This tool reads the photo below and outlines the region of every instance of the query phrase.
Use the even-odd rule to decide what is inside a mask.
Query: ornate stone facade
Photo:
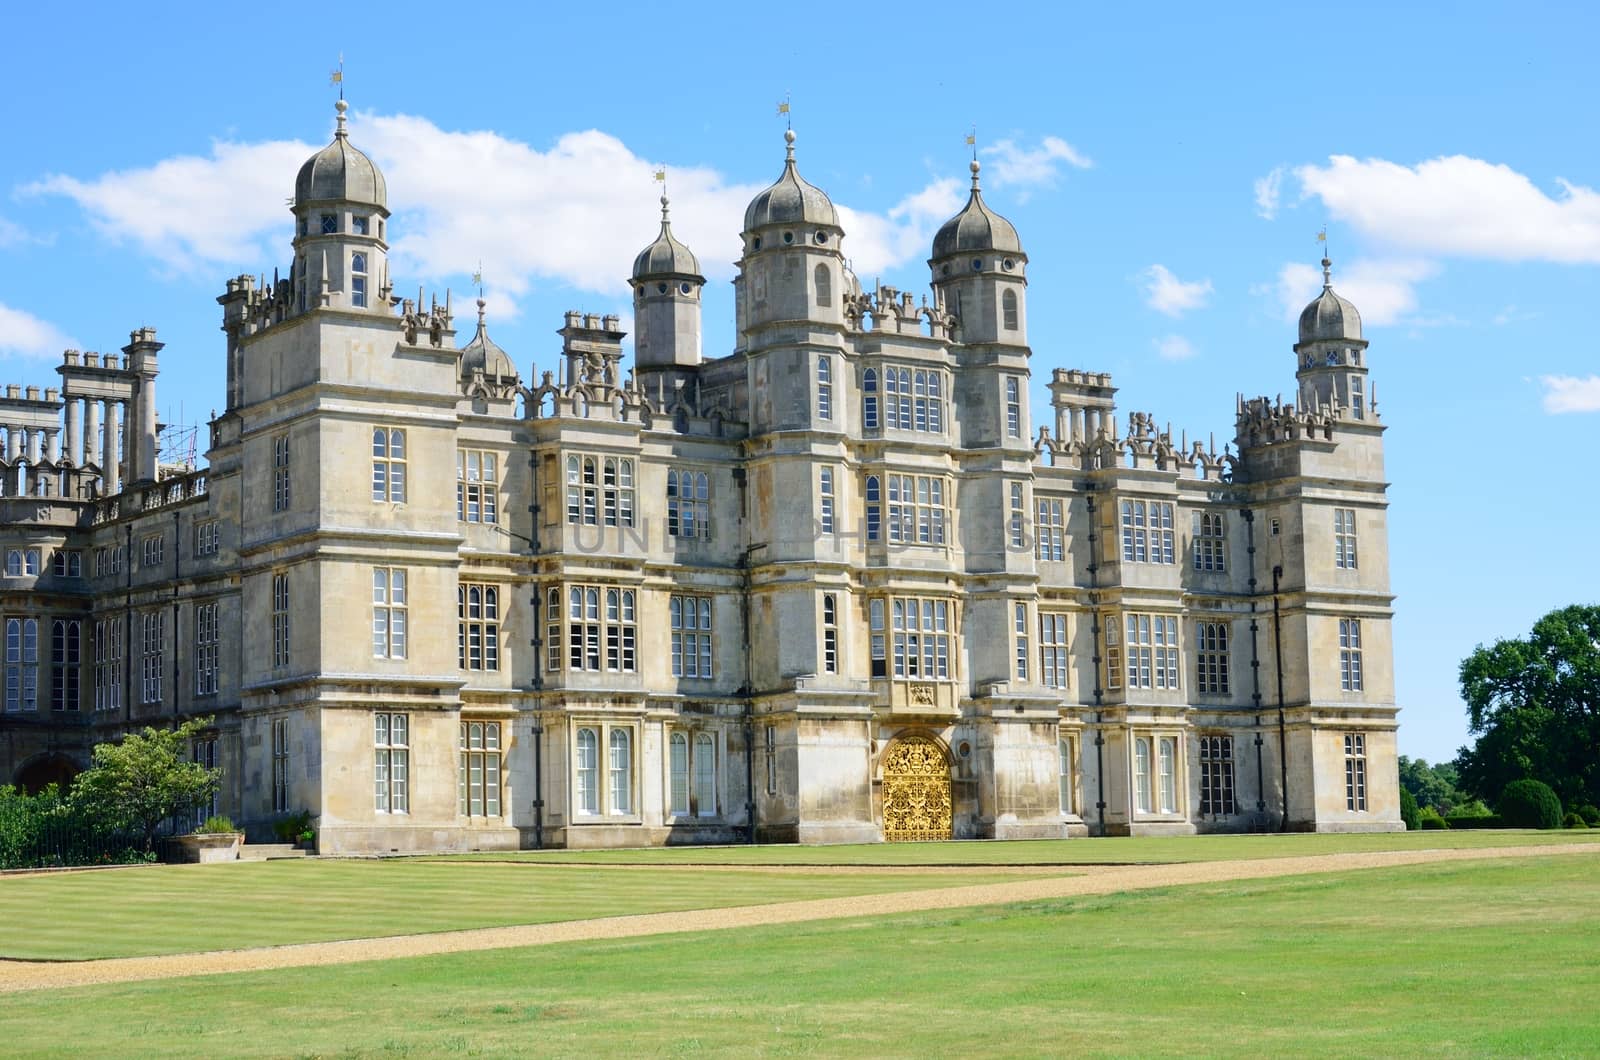
[[[1108,375],[1055,368],[1047,424],[1032,423],[1026,255],[1013,227],[984,203],[974,162],[970,202],[934,239],[929,295],[863,289],[848,269],[833,203],[799,175],[791,132],[782,176],[748,208],[736,281],[737,348],[709,359],[701,355],[699,262],[663,222],[633,267],[635,363],[625,370],[619,319],[568,313],[561,362],[526,382],[479,317],[472,341],[458,348],[451,299],[398,297],[388,277],[386,184],[346,135],[342,105],[337,135],[296,180],[294,256],[285,280],[230,279],[220,299],[226,337],[227,405],[210,424],[207,469],[176,473],[156,461],[154,332],[136,331],[123,356],[66,353],[61,388],[0,398],[6,690],[0,717],[0,779],[34,785],[73,774],[97,739],[195,714],[215,717],[215,738],[195,750],[225,771],[219,808],[259,836],[282,814],[310,811],[324,851],[1184,833],[1199,830],[1399,828],[1382,440],[1356,309],[1327,288],[1300,320],[1296,400],[1239,399],[1232,444],[1185,438],[1142,411],[1119,417]]]

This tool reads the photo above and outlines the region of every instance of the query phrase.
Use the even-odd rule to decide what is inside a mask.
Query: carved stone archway
[[[945,840],[952,839],[952,800],[949,762],[943,747],[935,740],[920,734],[897,738],[884,755],[882,771],[882,815],[884,840],[891,842]]]

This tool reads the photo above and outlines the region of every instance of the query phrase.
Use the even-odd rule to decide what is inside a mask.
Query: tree
[[[1442,816],[1450,814],[1472,802],[1472,797],[1460,789],[1457,769],[1453,763],[1430,764],[1424,759],[1412,759],[1401,754],[1398,761],[1399,778],[1403,790],[1409,791],[1420,807],[1430,807]]]
[[[1408,831],[1416,831],[1420,829],[1420,810],[1416,799],[1408,789],[1402,787],[1400,795],[1401,817]]]
[[[1496,807],[1505,823],[1512,828],[1555,829],[1562,827],[1563,819],[1561,803],[1550,787],[1535,779],[1520,779],[1507,785]]]
[[[1565,805],[1600,802],[1600,652],[1600,606],[1573,605],[1540,618],[1528,638],[1498,641],[1486,649],[1481,645],[1461,663],[1460,682],[1469,713],[1469,730],[1478,737],[1474,747],[1463,749],[1458,759],[1462,783],[1472,792],[1493,802],[1511,781],[1532,777],[1550,786]]]
[[[156,831],[166,819],[191,810],[215,793],[221,772],[187,760],[191,742],[212,723],[210,717],[191,720],[174,729],[145,728],[141,733],[129,734],[119,742],[99,744],[94,748],[91,767],[75,779],[71,799],[109,826],[137,831],[143,835],[146,852],[153,850]]]

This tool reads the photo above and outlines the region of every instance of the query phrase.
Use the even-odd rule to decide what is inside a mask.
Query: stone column
[[[101,403],[91,398],[84,401],[86,413],[81,444],[85,457],[85,462],[98,466],[102,465],[101,446]]]
[[[75,397],[66,397],[65,429],[68,459],[75,468],[82,466],[84,453],[83,440],[81,432],[81,400]]]
[[[23,432],[20,427],[11,426],[7,428],[7,449],[8,459],[13,465],[19,460],[23,452]]]
[[[139,421],[137,425],[130,423],[127,429],[139,431],[138,459],[139,467],[128,467],[129,478],[154,482],[157,478],[158,465],[157,410],[154,392],[154,375],[143,376],[140,382],[139,395],[136,404]]]
[[[54,464],[59,463],[61,458],[60,447],[60,428],[52,427],[44,429],[46,455],[50,463]]]
[[[118,407],[120,403],[109,398],[105,403],[105,417],[103,427],[102,452],[102,485],[104,495],[110,496],[120,492],[120,480],[118,434]]]

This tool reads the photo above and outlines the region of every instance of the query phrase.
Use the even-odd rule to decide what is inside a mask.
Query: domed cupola
[[[936,261],[954,255],[972,253],[991,253],[1021,257],[1023,252],[1015,227],[1007,220],[990,209],[982,198],[979,179],[980,163],[975,159],[971,162],[972,186],[968,202],[963,209],[940,228],[933,241],[932,259]]]
[[[306,161],[297,174],[292,209],[296,217],[295,256],[292,272],[297,312],[326,308],[388,314],[390,290],[386,257],[387,192],[385,178],[369,157],[350,144],[346,128],[347,103],[342,97],[336,102],[337,124],[333,142]]]
[[[758,194],[747,207],[744,224],[746,234],[767,226],[780,224],[838,227],[837,213],[829,197],[820,189],[805,181],[798,173],[794,151],[795,134],[792,129],[785,131],[786,159],[783,173],[775,183]]]
[[[682,278],[704,284],[704,278],[700,273],[698,260],[688,247],[677,240],[671,231],[669,215],[669,199],[664,193],[660,200],[662,211],[661,228],[656,240],[636,255],[631,278],[636,282],[655,280],[659,282]]]
[[[337,126],[334,141],[304,163],[296,177],[295,192],[296,206],[313,203],[345,201],[361,203],[386,209],[386,182],[381,172],[368,156],[349,142],[346,126],[347,104],[342,98],[336,102]]]
[[[959,321],[957,333],[961,343],[996,343],[1015,346],[1026,346],[1026,266],[1028,261],[1014,226],[987,206],[980,189],[980,164],[975,157],[970,164],[972,184],[969,199],[963,208],[936,232],[929,261],[936,300]]]
[[[1331,260],[1325,257],[1321,262],[1324,274],[1324,285],[1321,294],[1305,307],[1299,318],[1299,340],[1300,344],[1322,341],[1344,342],[1362,340],[1362,327],[1360,315],[1351,302],[1334,292],[1331,286]]]
[[[1352,303],[1334,292],[1331,285],[1331,259],[1324,257],[1321,262],[1324,275],[1323,291],[1302,312],[1299,319],[1298,340],[1294,347],[1301,406],[1308,409],[1330,408],[1359,421],[1371,416],[1365,352],[1368,342],[1363,338],[1360,315]]]
[[[481,297],[477,300],[478,314],[477,330],[471,341],[460,351],[460,373],[463,381],[471,382],[480,372],[488,385],[492,387],[516,380],[518,375],[511,357],[489,337],[485,319],[486,301]]]
[[[661,197],[661,223],[658,237],[638,254],[633,265],[635,364],[640,373],[669,368],[679,369],[697,365],[701,360],[701,295],[705,282],[695,255],[671,233],[668,198],[664,193]]]

